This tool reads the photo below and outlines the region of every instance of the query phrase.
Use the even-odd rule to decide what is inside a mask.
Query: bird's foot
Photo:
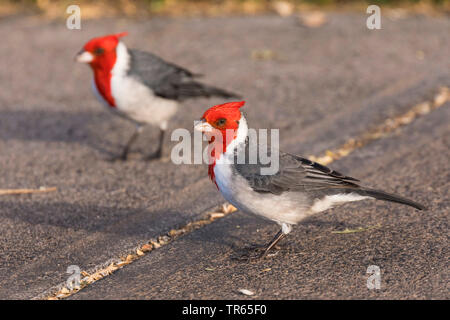
[[[161,150],[156,151],[155,153],[148,155],[144,157],[144,160],[149,161],[160,160],[162,158],[162,154]]]
[[[257,246],[253,246],[248,248],[243,249],[244,252],[239,253],[235,256],[232,258],[235,260],[248,262],[252,262],[257,261],[275,256],[278,254],[278,251],[273,251],[275,250],[268,251],[266,247],[261,246],[255,247]]]
[[[106,161],[113,162],[124,161],[128,160],[128,156],[129,155],[121,153],[123,154],[116,155],[106,158]]]

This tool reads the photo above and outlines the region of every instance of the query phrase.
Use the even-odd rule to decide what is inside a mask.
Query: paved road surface
[[[58,187],[57,193],[0,197],[0,299],[34,298],[67,279],[66,267],[75,264],[87,271],[124,255],[151,239],[199,218],[223,200],[206,177],[206,165],[176,166],[168,161],[146,163],[137,154],[127,163],[104,160],[117,152],[133,129],[132,125],[103,111],[90,92],[90,72],[87,67],[73,63],[73,56],[89,37],[126,30],[131,33],[125,40],[130,46],[148,50],[205,75],[205,81],[242,93],[247,100],[246,113],[251,126],[258,128],[280,128],[282,149],[305,155],[319,154],[365,132],[389,118],[405,112],[420,102],[430,100],[441,86],[450,86],[449,18],[412,17],[394,21],[383,19],[383,30],[372,31],[365,29],[365,15],[334,14],[322,28],[310,29],[301,26],[295,18],[268,17],[204,19],[155,19],[148,21],[107,20],[84,22],[82,31],[68,31],[62,22],[48,23],[32,17],[0,20],[0,35],[7,46],[0,46],[0,188],[21,188]],[[241,288],[253,290],[259,298],[448,298],[448,255],[449,103],[435,111],[336,162],[332,166],[371,185],[408,196],[429,206],[430,211],[418,212],[408,207],[378,202],[357,203],[323,213],[298,226],[282,244],[277,257],[250,263],[234,259],[251,245],[264,244],[278,230],[275,225],[238,211],[172,242],[74,295],[74,299],[115,298],[247,298],[236,291]],[[206,108],[221,100],[203,100],[186,102],[170,128],[190,127]],[[382,290],[369,292],[366,287],[366,267],[373,264],[380,265],[382,274]],[[135,150],[151,153],[158,132],[149,128]],[[252,51],[271,49],[275,58],[266,60],[252,59]],[[359,233],[337,234],[332,231],[380,225],[380,227]]]

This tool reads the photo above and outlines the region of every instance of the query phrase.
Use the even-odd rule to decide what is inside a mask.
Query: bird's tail
[[[193,81],[188,83],[184,83],[180,88],[183,96],[189,97],[200,96],[210,97],[215,96],[225,98],[233,98],[240,99],[241,97],[240,95],[218,88],[200,83],[200,82]]]
[[[393,194],[388,193],[380,190],[370,189],[364,189],[360,190],[359,194],[364,195],[375,198],[375,199],[393,202],[408,205],[415,208],[419,210],[426,210],[426,207],[418,203],[400,196]]]

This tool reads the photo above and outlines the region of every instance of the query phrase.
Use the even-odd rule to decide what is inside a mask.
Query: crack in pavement
[[[317,157],[313,156],[308,157],[311,160],[326,165],[348,155],[357,149],[361,148],[373,141],[383,138],[399,128],[407,125],[419,117],[423,116],[444,105],[446,101],[450,101],[450,87],[441,87],[432,100],[425,101],[416,105],[405,113],[392,118],[388,118],[381,124],[361,135],[355,139],[350,139],[338,148],[333,150],[328,150],[322,155]]]
[[[183,236],[192,232],[228,215],[238,210],[230,204],[224,204],[217,209],[206,214],[204,218],[190,222],[180,228],[170,230],[167,234],[159,236],[155,239],[152,239],[130,253],[117,259],[113,259],[90,272],[86,271],[81,272],[82,277],[79,287],[74,288],[70,288],[64,283],[55,286],[33,299],[61,300],[75,294],[86,287],[143,257],[152,251],[168,244]],[[363,147],[374,141],[387,137],[397,129],[408,125],[418,118],[424,116],[437,109],[445,105],[446,102],[450,101],[450,87],[441,87],[432,99],[424,101],[415,105],[405,113],[387,119],[379,125],[357,137],[350,139],[342,145],[335,149],[325,151],[321,156],[310,156],[309,159],[320,163],[326,165],[349,155],[354,151]]]

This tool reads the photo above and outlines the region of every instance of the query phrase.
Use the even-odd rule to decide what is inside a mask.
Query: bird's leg
[[[292,229],[292,224],[282,223],[282,227],[280,231],[276,234],[272,241],[264,248],[266,249],[259,248],[255,250],[254,251],[254,247],[251,254],[247,250],[247,253],[237,258],[239,260],[243,260],[247,261],[258,260],[264,258],[273,247],[288,234],[290,233]],[[263,250],[262,254],[261,250]]]
[[[292,226],[288,224],[283,223],[282,225],[282,229],[277,233],[273,239],[267,246],[263,253],[262,252],[261,258],[266,256],[269,251],[281,240],[289,233],[291,232],[292,228]]]
[[[162,155],[162,150],[164,138],[165,130],[161,128],[160,130],[159,143],[158,148],[156,152],[146,157],[146,160],[149,160],[160,159]]]
[[[282,239],[287,235],[283,233],[281,229],[275,236],[272,241],[268,244],[261,256],[261,257],[265,257],[270,250]]]
[[[142,131],[142,126],[138,125],[137,125],[135,130],[133,134],[128,141],[123,150],[120,156],[120,159],[123,160],[127,160],[128,155],[130,148],[134,143]]]

